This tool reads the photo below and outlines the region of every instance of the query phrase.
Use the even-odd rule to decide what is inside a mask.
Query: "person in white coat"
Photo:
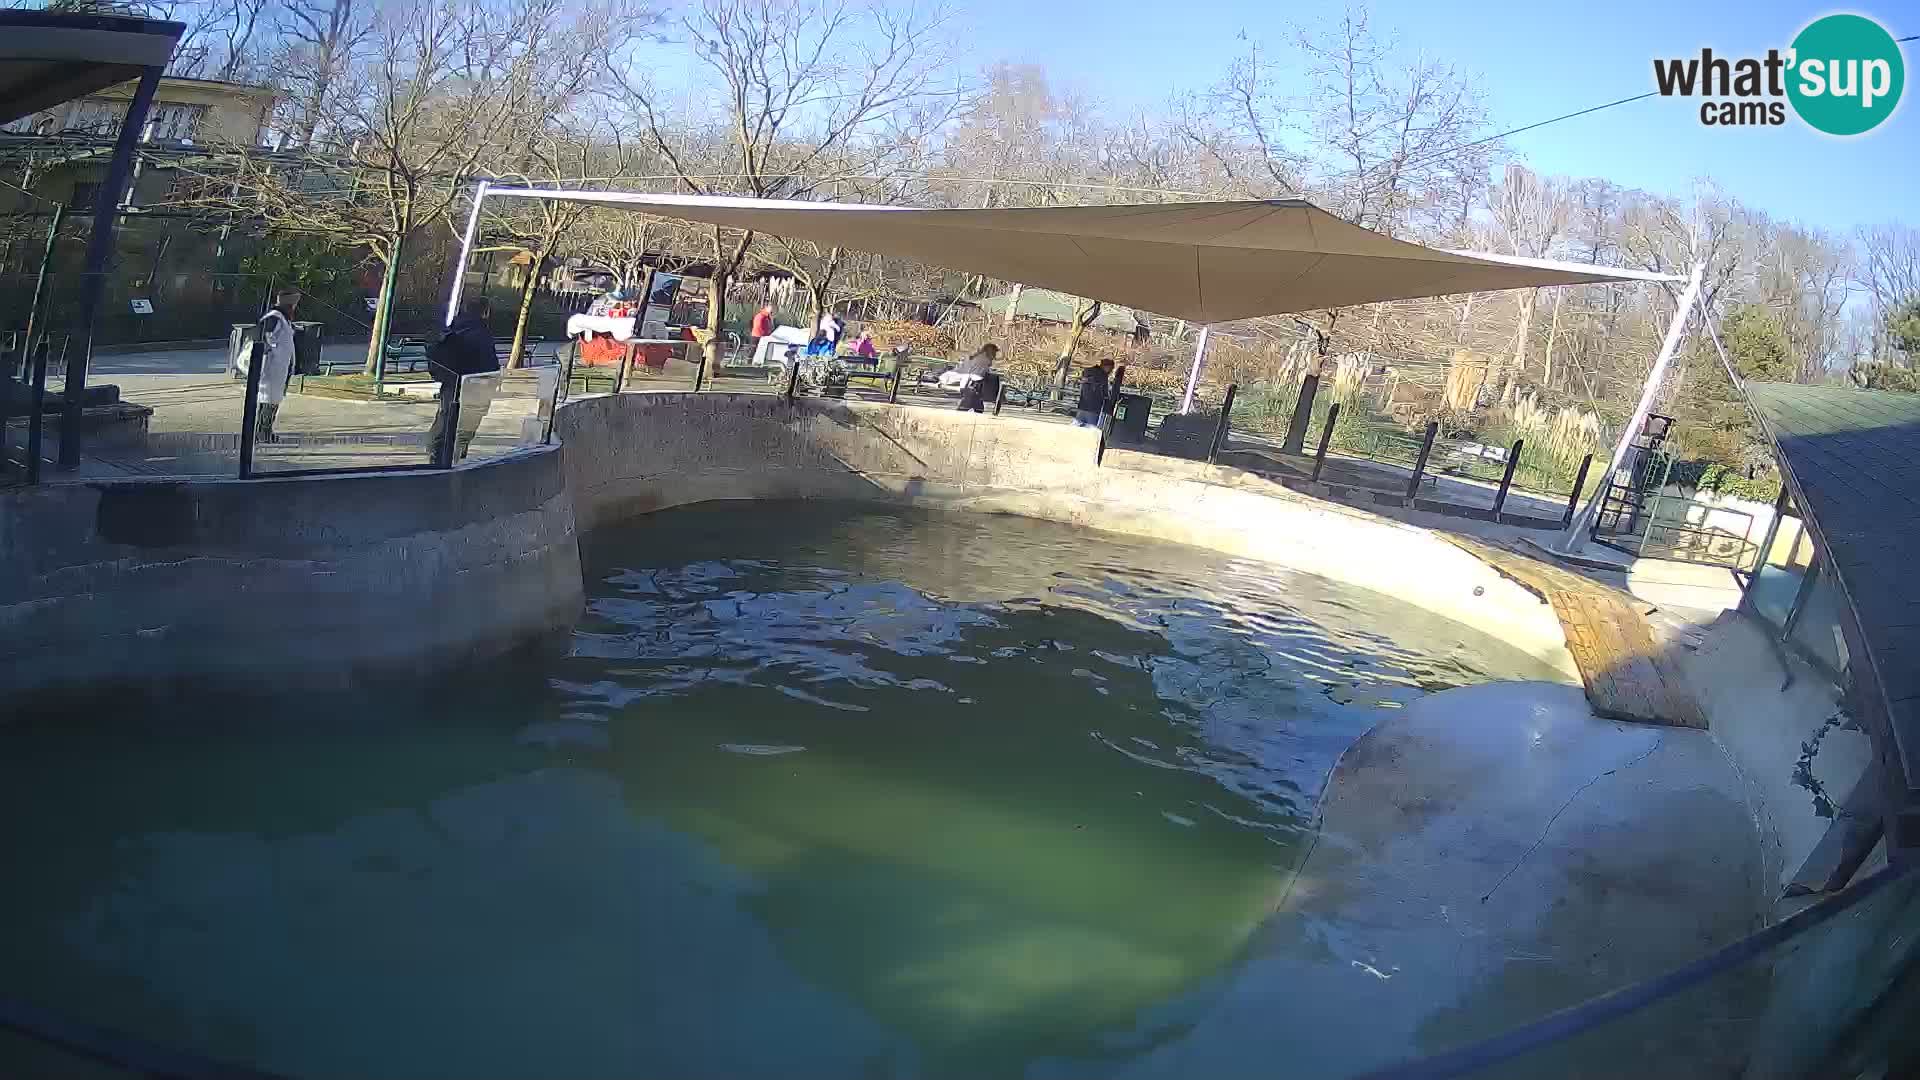
[[[276,293],[274,306],[261,318],[258,329],[263,344],[254,440],[259,443],[276,443],[275,421],[295,364],[295,335],[292,319],[302,297],[298,290],[288,289]]]

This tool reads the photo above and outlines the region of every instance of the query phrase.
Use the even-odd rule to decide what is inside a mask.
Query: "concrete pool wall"
[[[630,394],[576,400],[558,413],[555,444],[451,469],[248,479],[189,478],[49,484],[0,494],[0,697],[15,701],[64,690],[213,683],[244,686],[333,685],[376,671],[412,672],[486,657],[569,628],[582,604],[577,535],[595,525],[671,506],[717,499],[835,497],[1028,516],[1193,545],[1271,562],[1393,595],[1508,642],[1575,679],[1558,624],[1546,606],[1472,557],[1419,528],[1299,494],[1241,471],[1111,449],[1097,466],[1095,432],[1036,421],[885,404],[724,394]]]
[[[51,484],[5,493],[0,508],[0,696],[25,698],[67,691],[219,684],[273,688],[332,685],[375,671],[411,672],[495,654],[571,626],[583,603],[573,513],[557,448],[546,448],[448,472],[422,471],[249,480],[207,479]]]
[[[565,406],[555,423],[580,529],[677,505],[720,499],[831,497],[1024,516],[1180,543],[1274,563],[1390,595],[1503,640],[1577,680],[1558,622],[1545,604],[1470,555],[1419,528],[1304,495],[1240,470],[1110,448],[1097,466],[1095,431],[1027,419],[863,402],[745,395],[651,393],[588,398]]]

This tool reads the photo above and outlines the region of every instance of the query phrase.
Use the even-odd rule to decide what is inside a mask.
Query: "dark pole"
[[[1593,460],[1593,454],[1588,454],[1583,459],[1578,471],[1561,524],[1562,529],[1568,527],[1573,519],[1580,496],[1583,487]]]
[[[707,359],[703,352],[696,362],[696,370],[692,388],[692,392],[697,394],[701,392]]]
[[[657,269],[649,265],[643,271],[639,301],[634,318],[634,328],[633,335],[635,339],[642,339],[644,322]]]
[[[1511,446],[1503,476],[1493,507],[1494,521],[1498,522],[1510,489],[1512,481],[1522,450],[1524,440],[1517,439]]]
[[[1788,500],[1788,493],[1784,481],[1775,502],[1773,516],[1763,536],[1759,549],[1756,554],[1756,560],[1750,574],[1755,576],[1770,556]],[[1751,585],[1751,576],[1748,582],[1743,585],[1743,603],[1746,597],[1746,591]]]
[[[1003,380],[997,384],[996,397],[993,408],[993,415],[997,417],[1000,415],[1006,398],[1006,386]]]
[[[1219,454],[1223,448],[1230,428],[1230,415],[1237,391],[1237,384],[1230,383],[1226,390],[1207,458],[1209,464],[1215,463]]]
[[[1311,476],[1312,482],[1319,482],[1324,465],[1330,441],[1337,422],[1341,405],[1336,402],[1331,405],[1324,424]]]
[[[116,216],[128,184],[136,146],[146,123],[161,74],[161,68],[149,68],[144,71],[122,122],[106,175],[97,192],[81,288],[79,327],[82,348],[68,353],[59,465],[64,469],[78,468],[80,457],[79,431],[87,371],[93,344],[94,321],[104,289],[106,269],[112,255]]]
[[[1319,374],[1306,374],[1303,379],[1287,434],[1283,442],[1282,453],[1302,454],[1306,431],[1311,421],[1311,414],[1320,379]]]
[[[1407,498],[1411,501],[1416,498],[1418,486],[1421,482],[1433,443],[1437,435],[1438,423],[1430,421],[1427,426],[1421,447],[1418,453],[1407,492]]]
[[[789,370],[789,376],[785,390],[785,398],[790,403],[794,400],[797,387],[797,379],[801,361],[797,358]]]
[[[455,454],[461,399],[464,383],[463,376],[455,375],[450,383],[443,381],[441,393],[443,400],[440,405],[444,419],[440,438],[436,444],[429,448],[432,464],[438,468],[451,469],[455,463]]]
[[[34,355],[33,372],[34,387],[30,402],[31,412],[28,419],[27,464],[27,479],[29,484],[38,484],[41,468],[45,402],[45,387],[50,339],[49,334],[40,343]],[[71,335],[63,344],[62,359],[71,340]]]
[[[904,361],[896,358],[886,401],[890,404],[896,404],[898,400],[899,386],[904,367]]]
[[[46,329],[41,324],[50,264],[55,252],[58,231],[63,221],[66,208],[64,204],[55,203],[42,258],[30,304],[26,327],[26,342],[20,358],[26,362],[34,354],[36,337]]]
[[[612,393],[616,395],[623,392],[629,369],[633,360],[635,351],[640,347],[636,342],[630,341],[624,350],[617,366]]]
[[[261,381],[264,352],[264,342],[260,323],[256,320],[250,353],[240,430],[239,463],[239,478],[246,479],[253,475],[253,464],[257,408]]]

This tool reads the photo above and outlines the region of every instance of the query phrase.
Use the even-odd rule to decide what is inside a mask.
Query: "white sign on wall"
[[[131,309],[134,314],[145,315],[149,315],[153,314],[154,308],[150,299],[140,298],[135,298],[131,300]]]

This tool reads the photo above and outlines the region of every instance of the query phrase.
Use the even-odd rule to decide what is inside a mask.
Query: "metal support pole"
[[[44,416],[46,399],[45,391],[50,335],[43,337],[34,355],[33,368],[33,390],[30,400],[31,412],[28,419],[27,460],[27,482],[34,485],[39,482],[43,452]],[[70,334],[63,345],[62,360],[71,341]]]
[[[1568,505],[1563,515],[1562,527],[1566,528],[1573,522],[1581,493],[1594,458],[1592,454],[1588,454],[1583,459],[1577,473],[1572,492],[1569,497]],[[1588,507],[1592,506],[1591,499]]]
[[[1524,440],[1516,439],[1510,449],[1506,465],[1493,507],[1494,522],[1498,522],[1509,494],[1514,474],[1522,451]]]
[[[904,367],[903,361],[896,359],[886,400],[890,404],[896,404],[898,400],[899,387]]]
[[[1819,551],[1816,547],[1811,557],[1786,618],[1782,622],[1778,639],[1784,644],[1790,640],[1801,614],[1822,570]]]
[[[449,470],[455,463],[455,455],[461,398],[464,386],[464,376],[455,376],[450,385],[443,382],[441,393],[444,399],[440,404],[444,421],[438,442],[429,449],[431,462],[436,467]]]
[[[630,368],[639,345],[630,341],[622,354],[619,362],[616,367],[612,393],[617,395],[623,392]]]
[[[1319,374],[1308,373],[1304,376],[1296,398],[1295,406],[1281,450],[1283,454],[1297,454],[1303,452],[1305,434],[1311,423],[1311,416],[1320,381]]]
[[[449,297],[444,325],[450,325],[457,315],[463,292],[465,274],[476,235],[483,202],[488,192],[490,184],[488,180],[481,180],[476,185],[473,193],[469,218],[464,231]],[[538,267],[534,266],[533,271],[537,272]]]
[[[1659,352],[1646,380],[1641,397],[1635,411],[1624,426],[1609,463],[1600,478],[1600,490],[1604,491],[1610,480],[1620,469],[1635,439],[1646,424],[1669,366],[1684,336],[1686,326],[1700,291],[1705,264],[1696,262],[1680,298]],[[1596,499],[1588,502],[1569,523],[1557,546],[1562,552],[1572,552],[1582,544],[1598,503]]]
[[[48,278],[51,262],[55,252],[58,232],[63,222],[66,209],[65,204],[55,203],[27,317],[25,345],[21,353],[23,375],[36,349],[36,338],[45,332],[43,316]]]
[[[1336,426],[1341,406],[1336,401],[1330,407],[1318,445],[1311,477],[1312,482],[1319,482],[1323,470],[1330,441]]]
[[[696,362],[696,369],[692,387],[692,393],[701,393],[707,362],[707,357],[703,353]]]
[[[136,146],[143,133],[162,72],[160,68],[148,68],[143,72],[119,130],[106,174],[97,191],[81,287],[78,327],[82,342],[79,351],[68,350],[59,464],[62,469],[78,468],[81,449],[79,432],[96,315],[103,294],[107,270],[113,251],[116,220],[129,183]]]
[[[790,367],[788,373],[789,377],[784,393],[785,398],[790,404],[795,398],[800,362],[797,358],[795,363]]]
[[[645,338],[644,323],[657,271],[656,267],[648,266],[643,268],[638,303],[635,311],[633,329],[633,337],[638,340]]]
[[[252,478],[258,406],[264,355],[264,338],[259,321],[256,320],[249,359],[240,430],[239,459],[239,479]]]
[[[1006,386],[1003,380],[997,383],[996,398],[993,407],[992,415],[997,417],[1001,415],[1002,410],[1006,397]]]
[[[1206,461],[1210,464],[1215,463],[1219,454],[1224,447],[1230,424],[1230,415],[1237,391],[1237,384],[1229,384],[1225,393],[1219,418],[1215,428]]]
[[[1773,545],[1776,539],[1790,497],[1783,481],[1774,505],[1773,517],[1764,533],[1749,580],[1743,587],[1743,602],[1747,592],[1770,556]]]
[[[1417,497],[1417,493],[1439,426],[1437,422],[1429,421],[1416,460],[1407,491],[1407,497],[1410,502]]]
[[[1193,401],[1203,366],[1211,329],[1210,325],[1201,325],[1199,332],[1192,364],[1182,400],[1180,411],[1183,415],[1191,412]]]

